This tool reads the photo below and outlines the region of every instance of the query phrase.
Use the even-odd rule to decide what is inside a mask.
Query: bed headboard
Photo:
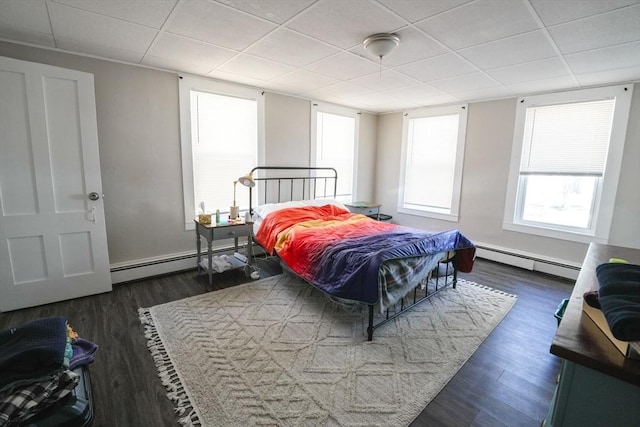
[[[300,200],[307,200],[321,198],[335,198],[337,194],[337,172],[335,168],[325,167],[266,166],[257,166],[252,169],[251,173],[256,183],[256,188],[249,188],[249,211],[253,215],[253,190],[257,191],[257,205],[268,203],[277,203]]]

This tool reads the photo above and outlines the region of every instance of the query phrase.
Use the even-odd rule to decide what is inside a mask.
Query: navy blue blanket
[[[63,368],[65,351],[67,340],[66,319],[59,317],[36,320],[15,328],[0,331],[0,390],[12,382],[29,378],[39,378]]]
[[[315,270],[311,274],[311,283],[328,293],[337,297],[375,304],[379,298],[378,288],[374,286],[362,286],[363,283],[378,283],[378,274],[381,264],[386,260],[399,259],[455,250],[462,271],[467,271],[466,267],[467,263],[470,271],[476,247],[457,229],[435,234],[415,229],[400,227],[398,229],[384,233],[343,240],[337,240],[318,254],[317,262],[313,263]]]
[[[614,337],[622,341],[640,341],[640,266],[630,264],[608,263],[600,265],[596,268],[596,273],[599,284],[599,301],[604,315]]]

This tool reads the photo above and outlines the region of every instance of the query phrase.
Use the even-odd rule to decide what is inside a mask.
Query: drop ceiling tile
[[[125,50],[107,46],[94,44],[83,40],[69,39],[61,37],[56,37],[56,43],[58,48],[79,53],[102,58],[114,59],[120,61],[138,64],[142,60],[144,53],[140,52],[134,52],[129,50]]]
[[[362,105],[370,107],[384,107],[384,106],[392,103],[402,101],[398,98],[394,97],[390,95],[379,92],[372,92],[367,94],[354,97],[347,100],[349,102],[353,102],[359,105]]]
[[[400,45],[387,56],[383,58],[382,62],[387,66],[393,67],[417,61],[447,52],[447,49],[422,32],[411,27],[408,27],[395,33],[400,37]],[[362,57],[378,62],[379,58],[366,51],[361,43],[356,46],[350,51]]]
[[[626,7],[610,12],[556,26],[548,29],[551,35],[561,51],[566,54],[615,45],[640,40],[640,5]]]
[[[522,83],[513,84],[508,86],[516,95],[521,96],[554,91],[572,89],[578,88],[578,85],[575,79],[571,77],[560,77],[556,78],[544,79]]]
[[[28,2],[21,0],[2,0],[0,3],[0,38],[50,47],[55,47],[52,30],[50,24],[46,4],[42,1],[37,0]]]
[[[224,5],[203,0],[189,0],[179,4],[166,28],[170,32],[203,41],[220,46],[237,50],[242,50],[275,28],[274,24],[230,8]]]
[[[498,99],[502,99],[516,96],[514,92],[511,89],[502,87],[493,87],[489,88],[486,88],[468,91],[458,92],[455,93],[455,96],[463,101],[468,102],[477,102],[483,100]]]
[[[215,70],[207,74],[207,76],[216,79],[220,80],[224,82],[231,82],[253,87],[256,88],[262,88],[267,83],[266,81],[236,74],[229,73],[219,70]]]
[[[530,0],[533,7],[545,25],[550,26],[561,23],[602,13],[611,10],[617,9],[628,5],[640,3],[640,0],[611,0],[601,1],[567,0],[563,1],[553,0]]]
[[[317,0],[262,0],[258,1],[252,0],[217,0],[220,2],[253,15],[279,24],[283,23],[303,10]]]
[[[611,69],[619,69],[638,66],[640,65],[640,42],[635,42],[627,44],[605,48],[582,52],[564,56],[567,62],[575,74],[581,74],[604,71]]]
[[[159,29],[160,29],[178,1],[176,0],[111,0],[107,1],[101,0],[54,0],[55,2],[92,12]]]
[[[636,82],[640,80],[640,66],[635,66],[621,69],[609,70],[598,72],[580,74],[576,75],[576,78],[581,85],[586,86],[609,84],[627,82]]]
[[[279,63],[261,58],[245,54],[240,54],[217,69],[220,71],[261,80],[271,80],[279,77],[286,73],[293,71],[295,69],[288,65]]]
[[[376,72],[379,68],[379,65],[351,53],[347,52],[342,52],[337,55],[332,56],[309,65],[305,68],[309,70],[341,80],[350,80],[358,77]]]
[[[404,20],[378,3],[365,0],[320,0],[284,25],[290,28],[342,48],[350,48],[360,43],[371,34],[383,32],[392,32],[407,24]]]
[[[314,99],[323,100],[330,100],[334,102],[348,98],[351,98],[367,94],[372,92],[373,90],[343,82],[339,82],[325,87],[309,91],[303,93],[304,96]]]
[[[397,68],[397,71],[424,82],[470,73],[477,70],[471,64],[452,53],[445,54],[403,66]]]
[[[398,88],[406,86],[415,85],[415,81],[399,73],[390,70],[386,70],[381,73],[375,73],[351,80],[350,83],[378,91],[384,91]]]
[[[16,29],[4,28],[0,23],[0,39],[8,39],[6,40],[27,43],[32,43],[41,46],[54,48],[56,47],[53,36],[52,34],[47,34]]]
[[[417,85],[400,88],[384,91],[384,93],[403,99],[412,100],[428,98],[430,97],[443,95],[444,94],[441,90],[431,87],[427,85],[421,84],[422,85]]]
[[[421,100],[420,102],[422,106],[432,106],[439,105],[452,104],[461,102],[461,99],[449,94],[443,95],[431,96]]]
[[[203,63],[186,61],[178,58],[172,58],[160,57],[146,54],[141,62],[143,64],[151,67],[178,72],[184,72],[199,75],[206,75],[212,68]]]
[[[279,78],[273,80],[277,83],[282,83],[290,87],[296,88],[298,92],[313,90],[321,87],[328,86],[337,82],[335,79],[302,69],[299,69]]]
[[[538,29],[537,24],[522,1],[504,0],[480,0],[459,7],[423,21],[416,25],[449,47],[455,49],[460,49]]]
[[[206,74],[211,70],[237,54],[235,51],[215,46],[191,39],[186,38],[168,33],[164,33],[159,35],[152,47],[145,56],[143,63],[156,66],[163,66],[173,69],[180,69],[180,64],[184,64],[185,70],[193,73]]]
[[[263,88],[270,91],[275,92],[287,94],[296,94],[300,93],[300,87],[293,87],[286,84],[287,82],[283,82],[272,80],[273,81],[264,82],[262,85]]]
[[[339,52],[339,50],[309,37],[287,29],[282,28],[272,32],[261,39],[244,52],[254,55],[295,66],[301,67],[331,55]]]
[[[59,48],[68,49],[69,40],[75,40],[77,46],[102,46],[106,48],[122,50],[137,53],[144,53],[148,48],[158,32],[152,29],[113,18],[84,11],[55,3],[49,3],[49,11],[51,22],[57,43]],[[84,48],[81,52],[88,52]],[[65,43],[60,42],[64,39]]]
[[[414,101],[404,100],[399,101],[390,103],[383,105],[377,107],[379,113],[389,113],[416,109],[421,107],[424,105]]]
[[[479,72],[468,74],[430,82],[430,85],[442,90],[450,94],[453,94],[491,87],[500,86],[495,81]]]
[[[555,56],[556,53],[552,45],[542,31],[535,31],[515,36],[458,51],[458,53],[480,68],[485,70],[514,64],[522,63]]]
[[[427,1],[405,0],[377,0],[381,3],[407,20],[413,23],[438,14],[471,1],[472,0],[431,0]]]
[[[0,1],[0,32],[3,33],[20,35],[21,34],[27,35],[31,34],[39,38],[48,36],[52,36],[52,30],[50,24],[46,5],[44,1],[5,0]]]
[[[560,58],[550,58],[541,60],[498,68],[486,71],[487,73],[501,83],[507,85],[551,78],[567,77],[571,74]]]

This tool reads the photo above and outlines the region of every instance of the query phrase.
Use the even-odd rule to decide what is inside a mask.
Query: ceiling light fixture
[[[363,47],[369,52],[381,59],[389,54],[399,45],[400,37],[395,34],[383,33],[379,33],[367,37],[363,42]]]
[[[363,46],[365,50],[379,58],[380,68],[380,75],[381,77],[382,65],[382,58],[388,55],[399,45],[400,39],[399,35],[388,33],[377,33],[366,38],[363,42]]]

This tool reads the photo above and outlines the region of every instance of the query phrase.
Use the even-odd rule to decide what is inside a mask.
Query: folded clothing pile
[[[607,263],[598,266],[595,271],[599,283],[598,302],[614,337],[622,341],[640,341],[640,265],[620,263]]]
[[[14,328],[0,331],[0,426],[11,426],[21,424],[29,418],[68,396],[79,382],[79,375],[71,370],[93,362],[93,354],[97,348],[95,344],[79,337],[61,316],[36,320]]]

